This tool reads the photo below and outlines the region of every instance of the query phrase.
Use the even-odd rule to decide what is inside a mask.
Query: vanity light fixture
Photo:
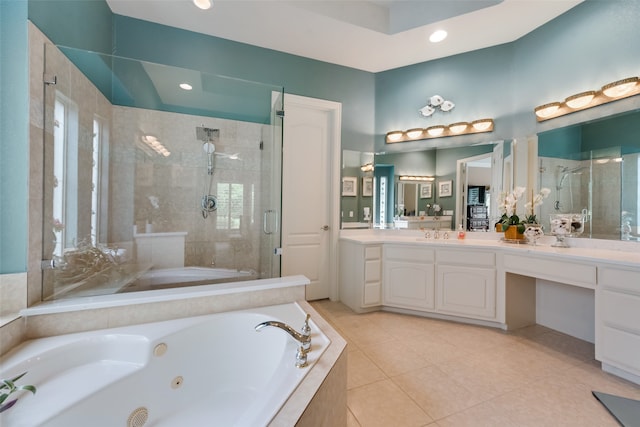
[[[478,131],[486,131],[493,127],[493,120],[488,118],[484,119],[474,120],[471,124],[474,129]]]
[[[546,104],[542,105],[535,108],[535,113],[537,117],[544,118],[549,118],[555,114],[559,109],[562,103],[558,102],[553,102]]]
[[[455,134],[459,134],[466,130],[468,128],[469,124],[470,123],[464,122],[458,122],[456,123],[450,124],[448,127],[451,132]]]
[[[640,82],[640,77],[631,77],[629,78],[610,83],[602,87],[602,91],[604,95],[610,98],[616,98],[624,95],[628,93],[636,87]]]
[[[373,172],[374,170],[374,166],[372,163],[369,163],[365,164],[360,167],[362,172]]]
[[[413,128],[415,129],[410,129],[406,131],[406,134],[409,139],[419,139],[424,131],[424,129],[420,128]]]
[[[400,141],[403,137],[403,132],[401,131],[392,131],[388,133],[387,132],[386,139],[389,142],[396,142]]]
[[[450,125],[436,125],[423,129],[418,128],[410,129],[404,132],[399,130],[392,131],[386,134],[385,143],[393,143],[413,141],[429,139],[441,137],[458,136],[462,135],[489,132],[493,131],[494,127],[494,123],[493,119],[486,118],[470,122],[457,122]]]
[[[429,135],[433,137],[441,136],[444,132],[445,128],[445,126],[441,125],[435,125],[437,126],[432,126],[427,128],[426,130]]]
[[[566,105],[573,109],[581,108],[587,106],[594,98],[596,94],[596,91],[586,91],[566,98],[565,101]]]
[[[564,102],[554,102],[535,107],[534,111],[538,122],[540,122],[604,104],[636,95],[640,94],[640,77],[635,76],[616,81],[605,85],[599,91],[593,90],[583,92],[567,97]]]
[[[435,177],[431,176],[414,176],[403,175],[399,176],[399,181],[417,181],[430,182],[435,180]]]

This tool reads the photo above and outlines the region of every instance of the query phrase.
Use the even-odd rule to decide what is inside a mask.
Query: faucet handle
[[[311,332],[311,330],[309,325],[310,315],[308,312],[306,315],[305,321],[301,329],[302,334],[306,336],[309,336]]]
[[[309,338],[306,343],[303,343],[301,347],[306,352],[310,351],[311,347],[311,342],[310,338],[311,334],[311,329],[309,325],[310,315],[308,312],[306,315],[305,321],[302,327],[301,328],[301,332],[304,337]]]

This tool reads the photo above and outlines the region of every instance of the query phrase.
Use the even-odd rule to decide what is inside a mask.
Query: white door
[[[339,221],[340,126],[341,104],[333,102],[285,94],[284,98],[283,143],[282,224],[282,276],[304,274],[311,282],[306,289],[306,300],[327,298],[337,299],[336,258]]]

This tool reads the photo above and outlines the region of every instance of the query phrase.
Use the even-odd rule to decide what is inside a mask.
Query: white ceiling
[[[307,0],[213,0],[213,7],[205,11],[196,8],[190,0],[106,0],[114,13],[314,59],[371,72],[378,72],[514,41],[582,2],[583,0]],[[437,29],[445,29],[449,34],[448,39],[438,44],[429,43],[428,36]]]

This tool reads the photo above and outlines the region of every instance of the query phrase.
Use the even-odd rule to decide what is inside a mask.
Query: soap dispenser
[[[457,233],[457,237],[459,240],[463,240],[465,238],[466,234],[466,233],[462,225],[463,224],[459,224],[459,225]]]

